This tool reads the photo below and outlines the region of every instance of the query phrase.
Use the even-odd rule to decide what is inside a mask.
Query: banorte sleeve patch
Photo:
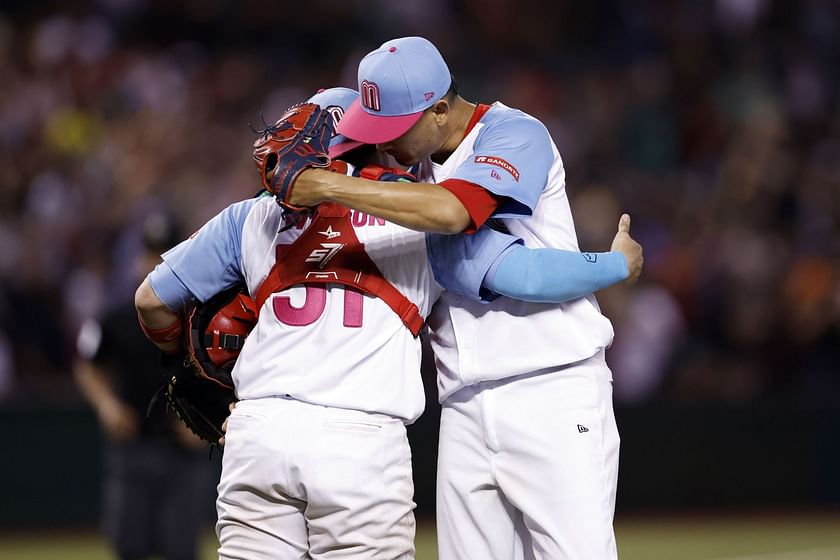
[[[504,159],[494,156],[485,156],[475,156],[474,162],[480,164],[488,164],[498,166],[511,174],[515,181],[519,182],[520,175],[517,168]]]

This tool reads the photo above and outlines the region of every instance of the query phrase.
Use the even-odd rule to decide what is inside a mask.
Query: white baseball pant
[[[262,559],[345,559],[352,558],[413,559],[415,529],[411,457],[405,427],[401,420],[386,415],[319,406],[282,398],[266,398],[239,402],[228,420],[221,479],[218,487],[216,532],[220,542],[219,559],[257,560]]]
[[[555,371],[541,372],[473,385],[456,392],[442,405],[437,488],[437,528],[440,560],[506,560],[528,558],[559,560],[605,560],[617,558],[613,522],[618,466],[619,438],[612,407],[612,376],[602,354]]]

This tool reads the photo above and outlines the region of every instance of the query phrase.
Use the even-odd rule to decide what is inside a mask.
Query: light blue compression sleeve
[[[559,303],[586,296],[628,277],[628,269],[625,257],[621,252],[589,253],[551,249],[529,249],[521,245],[511,245],[488,271],[481,286],[498,294],[523,301]]]

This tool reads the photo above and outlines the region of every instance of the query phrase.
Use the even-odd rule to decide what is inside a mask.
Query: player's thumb
[[[623,232],[629,234],[631,220],[630,215],[625,213],[621,215],[619,222],[618,229],[619,234]]]

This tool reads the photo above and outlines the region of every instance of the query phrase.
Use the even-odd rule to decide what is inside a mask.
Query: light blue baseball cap
[[[315,103],[329,112],[332,117],[334,126],[336,127],[352,104],[359,99],[359,92],[343,86],[320,90],[306,101],[310,103]],[[363,143],[351,140],[341,134],[337,134],[332,137],[328,151],[331,158],[336,158],[364,144]]]
[[[358,69],[359,97],[346,112],[338,127],[338,132],[346,137],[368,144],[377,144],[394,140],[409,130],[420,118],[423,112],[446,94],[451,84],[451,76],[448,67],[436,47],[427,39],[420,37],[405,37],[387,41],[363,58]]]

